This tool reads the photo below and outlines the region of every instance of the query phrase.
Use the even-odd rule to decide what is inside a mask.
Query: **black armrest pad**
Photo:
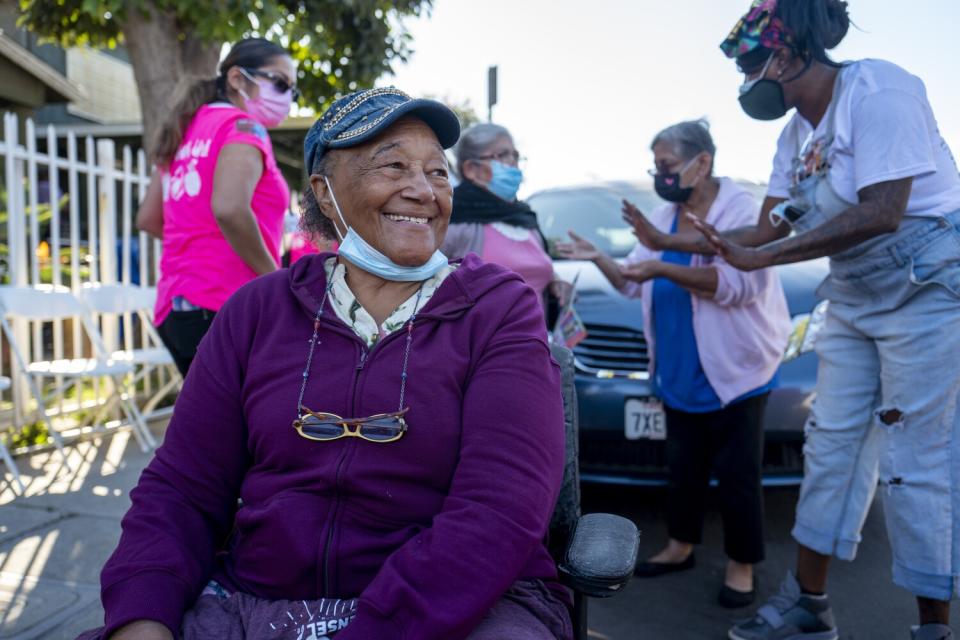
[[[625,518],[611,514],[597,513],[582,516],[577,523],[568,545],[564,560],[560,567],[566,582],[573,589],[594,597],[609,597],[622,589],[632,576],[637,561],[639,532],[634,523]]]

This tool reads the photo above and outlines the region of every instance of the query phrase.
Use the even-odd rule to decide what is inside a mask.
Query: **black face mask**
[[[684,188],[680,186],[680,172],[667,174],[657,173],[654,180],[654,184],[655,190],[659,197],[669,202],[678,203],[686,202],[690,197],[693,191],[693,187],[688,187]]]
[[[787,112],[782,85],[774,80],[761,78],[740,95],[739,101],[746,114],[755,119],[768,121],[778,119],[784,116]]]

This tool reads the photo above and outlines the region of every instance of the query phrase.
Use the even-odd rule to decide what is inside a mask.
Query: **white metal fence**
[[[15,114],[5,113],[0,151],[3,166],[0,199],[0,261],[4,262],[3,283],[17,285],[49,284],[67,286],[76,293],[87,282],[156,285],[161,243],[135,230],[134,217],[149,182],[147,161],[142,151],[135,153],[126,145],[118,151],[114,140],[75,136],[72,132],[58,133],[51,125],[40,129],[29,119],[21,123]],[[37,360],[90,356],[90,345],[84,343],[78,321],[45,323],[16,320],[14,330],[22,350]],[[0,398],[0,433],[33,419],[24,383],[12,371],[8,345],[0,345],[0,374],[13,377],[14,387]],[[120,318],[103,316],[99,320],[107,347],[129,349],[146,343],[146,336],[131,314]],[[97,387],[90,390],[77,389],[60,400],[59,410],[64,413],[98,402],[101,396]],[[153,379],[143,391],[149,393],[151,386],[165,381]]]

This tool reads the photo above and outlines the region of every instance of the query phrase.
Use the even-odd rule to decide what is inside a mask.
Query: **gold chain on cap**
[[[332,116],[331,120],[323,125],[323,129],[327,131],[335,125],[351,112],[368,100],[381,95],[393,95],[403,97],[410,101],[411,97],[407,94],[394,87],[386,87],[378,89],[372,89],[357,97],[345,106],[337,111],[337,113]],[[341,139],[338,135],[336,139]]]
[[[339,141],[347,140],[359,136],[375,127],[386,118],[395,110],[406,103],[402,103],[389,108],[376,119],[356,129],[346,131],[335,137],[334,140]]]

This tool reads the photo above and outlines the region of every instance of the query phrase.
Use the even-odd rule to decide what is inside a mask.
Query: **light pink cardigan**
[[[718,274],[718,287],[713,300],[692,294],[693,326],[702,366],[708,380],[723,404],[727,403],[769,382],[779,367],[791,329],[791,323],[785,298],[779,278],[773,269],[743,272],[733,267],[718,257],[695,255],[690,263],[692,267],[714,267]],[[721,177],[719,192],[707,215],[707,221],[721,231],[756,224],[760,208],[752,195],[729,179]],[[651,378],[655,375],[655,338],[653,327],[652,280],[642,284],[628,282],[620,292],[629,297],[641,297],[645,335],[649,345]],[[677,206],[667,203],[650,212],[649,219],[661,231],[670,233]],[[639,243],[625,260],[626,264],[661,258],[661,252],[653,252]]]

